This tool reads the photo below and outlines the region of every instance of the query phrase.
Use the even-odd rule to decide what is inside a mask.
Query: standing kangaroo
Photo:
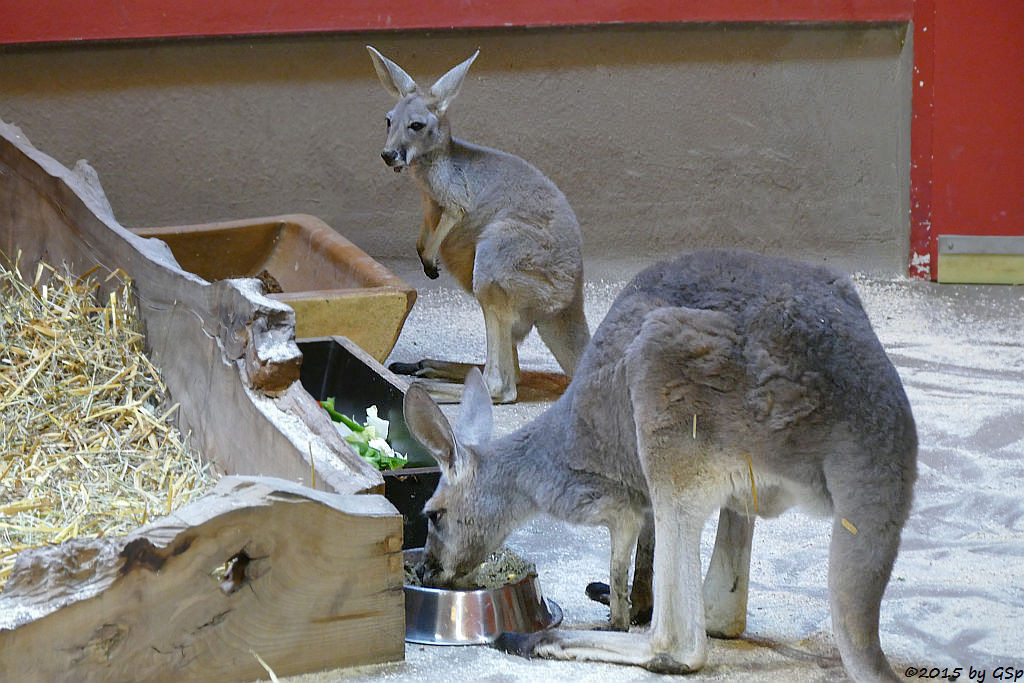
[[[381,157],[396,173],[407,167],[422,191],[424,218],[417,249],[426,276],[437,278],[439,258],[462,287],[473,294],[483,310],[486,338],[484,377],[491,397],[498,402],[514,402],[519,371],[517,347],[534,326],[567,376],[573,375],[590,336],[583,310],[581,236],[577,219],[562,192],[536,168],[514,155],[453,139],[446,114],[478,52],[443,76],[427,90],[420,87],[404,70],[367,45],[381,83],[399,102],[387,115],[387,138]],[[420,375],[447,378],[464,376],[468,365],[426,360],[408,369]]]
[[[755,516],[774,517],[795,504],[833,517],[828,580],[833,629],[845,669],[857,681],[897,681],[879,645],[880,602],[896,557],[916,475],[917,432],[902,384],[873,331],[850,280],[829,268],[739,251],[717,250],[689,254],[644,270],[620,294],[596,332],[566,393],[535,421],[498,440],[490,441],[491,409],[478,373],[469,377],[455,431],[423,389],[413,384],[403,405],[410,430],[441,464],[443,476],[425,511],[430,527],[420,571],[427,585],[443,585],[476,565],[524,521],[542,512],[573,523],[607,526],[611,535],[610,601],[613,626],[627,628],[630,608],[625,594],[631,551],[647,516],[653,512],[653,618],[649,632],[555,630],[526,635],[504,634],[495,646],[525,656],[606,661],[671,673],[693,672],[706,664],[706,633],[733,638],[745,630],[750,553]],[[707,516],[720,508],[717,535],[706,579],[701,583],[700,535]]]

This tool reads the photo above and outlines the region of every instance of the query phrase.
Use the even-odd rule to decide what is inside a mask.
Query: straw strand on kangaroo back
[[[875,335],[850,280],[828,268],[728,249],[692,253],[645,270],[625,288],[596,332],[566,393],[539,418],[500,440],[490,441],[491,409],[478,374],[470,378],[455,431],[423,390],[414,385],[406,395],[405,414],[411,431],[441,463],[443,477],[425,509],[430,525],[420,573],[429,584],[442,585],[474,566],[529,517],[544,513],[575,523],[607,526],[611,535],[610,583],[613,625],[626,629],[630,613],[626,591],[630,553],[647,514],[654,513],[653,618],[649,632],[555,630],[527,635],[504,634],[496,646],[526,656],[607,661],[678,673],[699,670],[706,661],[706,633],[737,637],[745,628],[749,563],[754,517],[773,517],[795,504],[833,517],[828,583],[833,629],[846,670],[857,681],[897,680],[882,653],[878,633],[880,602],[896,556],[916,477],[916,427],[901,382]],[[700,537],[704,520],[720,508],[718,532],[706,579],[701,583]]]
[[[564,372],[572,377],[590,335],[583,311],[581,235],[577,219],[562,192],[536,168],[514,155],[453,139],[446,114],[477,54],[447,72],[429,89],[421,88],[402,68],[367,45],[381,83],[399,102],[387,115],[388,135],[381,158],[397,172],[407,168],[421,190],[424,218],[417,249],[426,276],[436,279],[440,260],[464,289],[473,293],[483,312],[487,346],[484,376],[492,398],[502,403],[516,400],[519,369],[517,347],[534,326]],[[398,364],[397,371],[447,379],[462,379],[469,365],[426,359],[416,364]]]

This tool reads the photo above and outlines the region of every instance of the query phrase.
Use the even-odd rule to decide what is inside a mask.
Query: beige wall
[[[390,173],[378,158],[390,96],[379,86],[363,45],[369,42],[428,83],[480,46],[482,51],[450,113],[455,136],[520,154],[547,173],[565,192],[581,220],[588,259],[659,255],[695,246],[730,245],[832,261],[845,267],[903,272],[908,244],[909,117],[911,49],[901,25],[839,27],[676,25],[659,27],[357,34],[0,49],[0,118],[20,126],[36,146],[68,165],[84,157],[96,167],[117,215],[125,225],[165,225],[295,212],[315,213],[381,260],[413,258],[420,204],[409,177]]]

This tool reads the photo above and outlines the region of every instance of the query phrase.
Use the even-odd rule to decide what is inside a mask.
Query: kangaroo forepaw
[[[423,370],[423,366],[422,362],[411,363],[399,362],[394,362],[388,365],[388,369],[393,373],[401,375],[417,375]]]
[[[526,634],[510,632],[504,632],[497,637],[491,644],[493,648],[509,654],[531,659],[537,646],[541,643],[545,634],[541,632]]]
[[[606,605],[609,605],[610,588],[608,584],[601,582],[591,582],[586,586],[585,591],[586,596],[593,601]],[[642,626],[649,625],[651,621],[653,612],[652,606],[648,605],[634,605],[632,608],[632,613],[630,621],[631,625]]]
[[[586,596],[593,601],[600,603],[604,605],[609,605],[610,588],[608,584],[601,582],[591,582],[586,586],[585,591]]]

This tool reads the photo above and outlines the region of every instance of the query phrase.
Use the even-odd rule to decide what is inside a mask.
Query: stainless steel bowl
[[[419,644],[442,645],[469,645],[490,643],[503,632],[529,633],[557,626],[562,621],[562,611],[555,602],[543,599],[537,577],[531,576],[517,583],[493,590],[458,591],[405,585],[406,641]],[[407,559],[417,562],[422,550],[418,548],[405,551]]]

